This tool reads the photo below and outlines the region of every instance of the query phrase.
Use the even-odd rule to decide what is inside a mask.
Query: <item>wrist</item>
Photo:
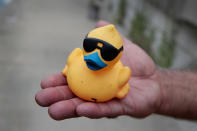
[[[165,106],[164,106],[166,102],[165,97],[166,92],[165,91],[164,84],[165,78],[166,80],[165,75],[169,74],[168,73],[168,70],[164,69],[157,69],[155,75],[156,73],[156,79],[155,79],[159,86],[159,91],[157,103],[159,104],[157,104],[158,106],[156,108],[155,113],[159,114],[163,114],[164,112]]]
[[[152,79],[157,86],[156,97],[154,101],[154,106],[152,114],[153,113],[161,114],[159,112],[161,111],[163,104],[164,99],[162,98],[164,98],[163,95],[162,81],[163,77],[162,79],[163,70],[157,69],[157,67],[154,73],[155,74],[151,76],[151,81]]]
[[[197,89],[196,87],[197,79],[197,75],[195,71],[182,71],[174,70],[160,69],[156,71],[157,79],[157,81],[159,85],[159,93],[160,91],[159,98],[159,103],[155,113],[174,117],[179,118],[196,119],[197,117],[196,109],[197,109],[196,103],[197,103],[196,93]]]

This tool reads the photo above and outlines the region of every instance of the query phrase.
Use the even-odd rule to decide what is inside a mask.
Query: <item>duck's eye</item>
[[[98,47],[102,48],[103,46],[103,44],[99,42],[97,45]]]

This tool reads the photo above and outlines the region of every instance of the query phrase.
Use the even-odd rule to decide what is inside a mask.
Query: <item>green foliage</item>
[[[122,25],[123,23],[124,17],[125,19],[126,11],[126,0],[119,0],[118,8],[117,13],[115,17],[115,21],[117,24]]]
[[[152,56],[153,55],[152,50],[151,48],[154,40],[154,31],[152,28],[150,32],[149,30],[149,33],[146,33],[147,27],[147,20],[144,14],[143,14],[139,12],[135,14],[135,16],[131,22],[131,29],[129,33],[129,38],[135,43],[145,50],[148,54]]]
[[[108,10],[111,11],[112,11],[113,7],[112,2],[110,1],[107,6]]]
[[[162,67],[170,67],[172,64],[174,56],[175,41],[174,39],[170,39],[167,37],[166,32],[163,32],[163,36],[161,42],[161,43],[158,49],[158,55],[157,55],[153,52],[152,45],[154,41],[155,33],[154,29],[151,29],[147,28],[148,24],[147,18],[146,17],[143,13],[139,12],[137,12],[135,16],[131,22],[131,29],[129,33],[129,37],[132,41],[138,45],[143,49],[152,57],[156,64]]]
[[[88,2],[91,4],[95,4],[95,0],[89,0]]]
[[[176,43],[174,39],[173,38],[171,39],[168,38],[166,32],[163,32],[163,35],[159,49],[158,48],[159,54],[157,55],[159,55],[156,59],[156,63],[162,67],[170,67],[172,64],[174,56],[174,52]]]

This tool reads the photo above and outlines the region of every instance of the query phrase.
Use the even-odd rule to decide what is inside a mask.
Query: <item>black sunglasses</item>
[[[123,49],[123,45],[120,49],[117,49],[107,42],[104,41],[99,39],[93,38],[88,38],[86,37],[83,42],[83,47],[86,52],[91,52],[95,50],[96,48],[99,49],[100,49],[101,55],[104,60],[109,61],[113,60]],[[102,43],[102,47],[100,47],[99,48],[98,43]]]

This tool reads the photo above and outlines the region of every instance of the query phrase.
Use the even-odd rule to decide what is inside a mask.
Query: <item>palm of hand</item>
[[[132,70],[132,76],[129,82],[131,88],[129,92],[125,98],[121,100],[120,101],[121,105],[126,109],[127,114],[137,117],[144,117],[156,111],[156,110],[159,105],[159,98],[160,94],[159,85],[157,81],[156,69],[154,63],[150,57],[141,49],[137,46],[135,45],[125,38],[124,39],[124,46],[125,51],[121,59],[124,65],[129,66]]]
[[[67,85],[66,78],[62,74],[58,74],[50,76],[42,81],[41,86],[43,89],[36,94],[36,100],[39,105],[44,106],[49,106],[49,112],[50,116],[54,119],[59,120],[81,116],[84,116],[92,118],[109,117],[115,117],[121,115],[128,115],[136,117],[144,117],[151,114],[156,110],[159,103],[159,90],[157,81],[156,70],[155,66],[153,62],[149,56],[141,49],[135,45],[125,38],[123,38],[124,44],[124,52],[121,60],[123,64],[131,68],[132,72],[132,76],[129,82],[131,88],[129,92],[126,97],[120,100],[118,99],[114,99],[108,102],[104,103],[97,103],[87,102],[80,99],[75,96],[69,89]]]

